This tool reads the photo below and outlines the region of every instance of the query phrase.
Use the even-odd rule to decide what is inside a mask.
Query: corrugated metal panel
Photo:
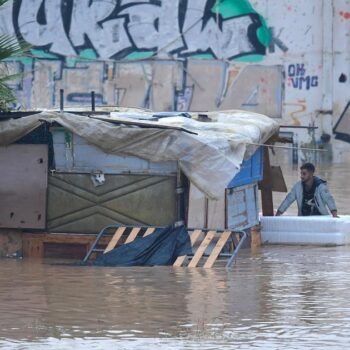
[[[110,224],[151,225],[160,226],[174,223],[176,219],[176,176],[123,175],[105,175],[105,182],[102,186],[94,187],[90,174],[55,173],[49,176],[48,207],[48,228],[50,232],[97,233],[103,227]]]
[[[259,223],[258,212],[258,194],[257,183],[244,186],[234,188],[227,190],[227,225],[229,229],[244,229],[249,228],[258,224]]]
[[[177,162],[166,162],[156,163],[135,157],[128,157],[111,154],[107,154],[97,147],[88,143],[82,138],[67,131],[62,128],[57,128],[52,130],[55,155],[55,163],[57,171],[72,172],[85,172],[89,173],[95,171],[100,171],[106,174],[121,174],[125,173],[142,174],[158,174],[163,175],[172,174],[176,174],[177,170]]]
[[[0,185],[0,227],[7,228],[26,228],[41,229],[45,228],[46,208],[47,175],[48,159],[48,150],[47,145],[11,145],[7,147],[0,147],[1,180]]]

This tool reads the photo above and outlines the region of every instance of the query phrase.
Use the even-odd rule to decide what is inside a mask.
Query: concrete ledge
[[[96,238],[96,235],[90,234],[55,233],[31,233],[25,232],[22,237],[23,247],[23,257],[26,258],[45,258],[43,257],[82,259],[90,248]],[[107,235],[100,240],[101,247],[105,247],[112,237]]]

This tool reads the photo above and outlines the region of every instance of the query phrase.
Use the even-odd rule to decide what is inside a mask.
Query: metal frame
[[[231,230],[228,220],[229,220],[229,215],[228,196],[232,194],[232,192],[239,191],[244,191],[246,195],[246,190],[254,187],[255,204],[256,210],[254,211],[255,215],[255,221],[254,223],[250,222],[248,222],[248,206],[246,205],[245,217],[247,218],[247,223],[246,225],[242,225],[234,224],[232,225],[236,225],[231,229],[235,231],[233,232],[238,232],[244,230],[250,229],[251,228],[259,223],[259,205],[258,194],[259,196],[258,189],[258,182],[255,182],[247,184],[244,185],[225,189],[225,226],[229,229],[227,230]],[[248,203],[247,200],[246,203]]]
[[[117,229],[121,227],[130,228],[128,229],[138,228],[145,229],[154,227],[156,229],[165,227],[143,226],[120,225],[114,224],[116,225],[110,225],[103,228],[98,234],[94,242],[84,258],[82,262],[87,262],[90,257],[93,253],[103,253],[106,249],[100,249],[96,248],[101,238],[106,232],[109,229],[113,228]],[[239,234],[240,239],[233,252],[231,253],[220,253],[218,257],[227,257],[229,258],[227,262],[225,267],[228,268],[232,267],[237,258],[239,251],[246,240],[248,236],[246,232],[242,230],[231,231],[231,234]],[[199,229],[206,234],[209,231],[214,231],[218,233],[222,233],[228,230],[221,230]],[[187,230],[192,231],[197,230],[192,228],[187,228]],[[190,257],[191,257],[195,254],[191,254]],[[232,235],[231,237],[232,241],[233,239]],[[203,255],[206,256],[208,255]]]
[[[246,232],[242,230],[240,231],[236,232],[240,234],[240,239],[238,244],[235,248],[233,252],[226,265],[226,268],[230,268],[233,265],[237,258],[238,253],[248,236]]]
[[[334,127],[333,128],[333,132],[336,136],[335,138],[346,142],[350,142],[350,135],[346,133],[340,132],[342,131],[337,131],[337,129],[339,125],[345,116],[350,106],[350,101],[349,101],[341,114]]]

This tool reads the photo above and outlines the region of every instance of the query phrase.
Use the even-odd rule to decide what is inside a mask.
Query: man
[[[301,181],[297,182],[280,206],[277,211],[276,216],[281,216],[296,199],[298,207],[298,216],[324,215],[329,215],[329,210],[333,217],[338,217],[336,205],[333,197],[329,191],[326,182],[318,177],[314,176],[315,166],[310,163],[305,163],[300,169]]]

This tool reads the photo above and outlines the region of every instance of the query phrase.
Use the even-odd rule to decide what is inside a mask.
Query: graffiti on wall
[[[303,89],[310,90],[310,88],[319,86],[318,85],[318,76],[316,75],[310,76],[312,75],[307,75],[305,65],[303,64],[290,64],[288,67],[288,82],[289,86],[292,86],[293,88],[302,90]]]
[[[307,106],[305,98],[301,99],[299,99],[295,101],[288,102],[288,101],[284,103],[285,109],[286,109],[286,113],[290,115],[291,118],[294,126],[301,126],[302,124],[300,120],[300,117],[302,117],[307,109]]]
[[[269,47],[269,51],[270,53],[274,53],[275,51],[275,47],[279,48],[282,52],[286,53],[289,49],[288,47],[280,38],[282,31],[282,29],[280,30],[278,34],[277,35],[274,27],[269,27],[270,35],[271,37]]]
[[[263,17],[256,12],[248,0],[88,0],[17,0],[0,13],[0,32],[13,34],[33,45],[32,56],[9,61],[4,65],[14,73],[20,72],[24,75],[12,84],[18,99],[18,108],[50,108],[58,105],[59,90],[63,88],[67,105],[90,105],[90,91],[95,91],[97,105],[113,105],[143,107],[158,110],[176,110],[180,111],[240,108],[267,114],[273,117],[281,117],[283,74],[280,66],[268,67],[231,65],[236,60],[254,62],[261,60],[272,41],[269,29]],[[277,35],[273,44],[282,47]]]
[[[153,57],[166,57],[183,58],[203,55],[207,58],[230,60],[239,57],[250,55],[254,58],[264,55],[270,40],[270,32],[262,16],[257,13],[247,0],[150,0],[146,1],[130,0],[24,0],[13,2],[12,15],[2,19],[9,21],[4,27],[12,27],[17,36],[44,52],[61,56],[77,56],[104,59],[129,59]]]

